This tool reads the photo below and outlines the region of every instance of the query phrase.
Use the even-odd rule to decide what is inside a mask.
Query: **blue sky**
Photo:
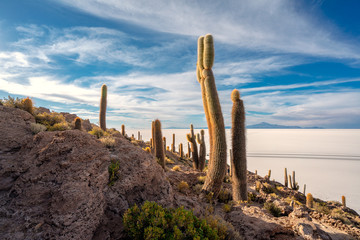
[[[0,97],[15,96],[33,98],[37,106],[44,106],[56,111],[72,112],[97,124],[100,93],[100,88],[103,83],[108,84],[108,106],[107,117],[108,127],[120,127],[123,123],[129,128],[149,128],[152,120],[159,117],[165,127],[188,127],[191,122],[197,127],[206,126],[202,104],[200,88],[195,75],[197,37],[211,32],[215,41],[215,64],[213,68],[226,126],[231,124],[231,106],[230,93],[235,88],[239,89],[245,104],[247,124],[255,124],[263,121],[281,125],[316,126],[327,128],[360,128],[360,18],[357,11],[360,7],[360,2],[356,0],[301,1],[289,0],[180,1],[84,0],[1,0],[0,5]]]

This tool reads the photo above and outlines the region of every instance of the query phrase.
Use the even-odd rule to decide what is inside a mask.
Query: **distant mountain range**
[[[317,126],[312,127],[308,127],[292,126],[287,126],[283,125],[271,124],[266,122],[262,122],[258,124],[250,125],[246,126],[247,129],[324,129],[321,127],[315,127]],[[182,129],[184,128],[174,127],[169,127],[165,129]],[[193,127],[196,129],[207,129],[207,127]],[[224,128],[228,129],[231,129],[231,126],[227,126]]]
[[[317,126],[312,127],[308,127],[292,126],[288,126],[282,125],[272,124],[265,122],[260,122],[262,123],[247,126],[248,129],[323,129],[320,127],[315,127]]]

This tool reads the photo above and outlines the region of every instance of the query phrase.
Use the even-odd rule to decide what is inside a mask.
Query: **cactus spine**
[[[100,107],[99,120],[100,124],[100,128],[104,131],[106,131],[106,116],[107,98],[107,87],[104,83],[101,88],[101,94]]]
[[[245,135],[245,112],[243,102],[240,98],[240,92],[235,88],[232,92],[231,97],[233,103],[232,112],[232,153],[233,157],[231,158],[233,167],[232,172],[232,181],[233,197],[234,201],[247,201],[248,197],[247,192],[247,167]]]
[[[155,151],[155,155],[159,162],[159,163],[163,168],[165,171],[165,160],[164,147],[161,129],[161,124],[160,120],[156,119],[154,122],[154,135]]]
[[[191,150],[193,162],[193,168],[198,171],[199,167],[198,151],[197,149],[196,136],[194,134],[193,124],[191,124],[190,127],[190,134],[187,134],[187,140],[190,142],[191,146]]]
[[[81,123],[81,119],[78,117],[76,117],[75,120],[75,125],[74,129],[81,130],[81,126],[82,128]]]
[[[204,130],[201,130],[199,135],[198,133],[197,136],[197,141],[200,147],[199,152],[199,159],[198,157],[199,165],[199,171],[201,171],[202,172],[205,166],[206,153],[206,149],[204,135],[205,134]]]
[[[346,200],[345,196],[342,196],[342,204],[345,208],[346,206]]]
[[[212,71],[212,67],[214,62],[214,47],[212,35],[208,34],[202,38],[200,37],[198,41],[198,55],[197,70],[198,80],[200,83],[202,90],[202,94],[205,114],[208,125],[210,140],[210,157],[209,166],[205,181],[202,190],[205,194],[209,193],[213,193],[213,197],[217,197],[220,191],[227,166],[226,157],[227,153],[226,148],[226,141],[224,121],[215,82],[215,79]]]
[[[284,186],[287,187],[288,187],[288,178],[287,175],[288,177],[287,172],[287,168],[285,168],[284,173]]]
[[[173,142],[171,146],[171,151],[174,152],[175,152],[175,134],[173,134]]]
[[[306,206],[309,208],[313,208],[313,197],[311,193],[308,193],[306,196]]]

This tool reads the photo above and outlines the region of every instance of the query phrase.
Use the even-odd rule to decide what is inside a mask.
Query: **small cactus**
[[[342,196],[342,204],[345,208],[346,206],[346,200],[345,196]]]
[[[244,107],[243,102],[240,98],[240,94],[238,90],[234,89],[231,95],[231,99],[233,103],[232,112],[232,127],[231,131],[232,139],[232,160],[231,165],[233,166],[232,173],[232,183],[233,197],[234,201],[247,201],[248,197],[247,190],[247,167],[245,135],[245,111]],[[269,174],[271,173],[269,170]]]
[[[121,126],[121,133],[124,137],[125,135],[125,126],[123,123]]]
[[[199,170],[199,163],[197,147],[196,138],[194,133],[193,124],[191,124],[190,127],[190,134],[187,134],[187,140],[190,142],[191,146],[191,150],[193,162],[193,167],[195,170]]]
[[[155,151],[155,155],[156,157],[159,161],[159,163],[163,168],[165,171],[165,161],[164,146],[163,141],[161,128],[161,124],[160,120],[156,119],[154,122],[154,135]]]
[[[22,100],[23,111],[24,110],[30,113],[31,114],[33,114],[33,109],[34,109],[32,100],[28,97]]]
[[[200,134],[197,134],[197,141],[200,147],[199,152],[199,159],[198,157],[199,165],[199,171],[203,171],[203,170],[205,166],[206,154],[206,148],[204,136],[205,132],[206,131],[202,130],[201,129]]]
[[[138,139],[140,142],[141,138],[140,131],[138,131]]]
[[[288,177],[287,172],[287,168],[285,168],[284,173],[284,186],[287,187],[288,187],[288,178],[287,175]]]
[[[99,120],[100,124],[100,128],[104,131],[106,131],[106,116],[107,98],[107,87],[104,83],[101,88],[101,94],[100,107]]]
[[[306,196],[306,206],[309,208],[313,208],[313,197],[311,193],[308,193]]]
[[[188,149],[187,157],[190,158],[191,156],[191,150],[189,142],[187,143]]]
[[[306,184],[304,184],[303,193],[305,196],[306,194]]]
[[[82,126],[81,125],[81,119],[78,117],[76,117],[75,120],[75,125],[74,129],[81,130]]]
[[[165,148],[166,150],[166,137],[163,137],[164,150]]]

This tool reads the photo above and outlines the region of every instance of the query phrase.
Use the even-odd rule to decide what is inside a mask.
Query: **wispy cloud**
[[[216,1],[167,1],[163,0],[157,1],[134,1],[126,0],[121,2],[114,0],[105,1],[93,0],[80,0],[76,1],[64,0],[58,0],[58,2],[95,15],[102,18],[131,22],[140,26],[152,29],[156,31],[161,31],[183,35],[198,36],[211,32],[218,40],[248,49],[276,52],[297,53],[318,56],[360,59],[360,49],[355,42],[345,42],[336,26],[332,26],[317,17],[316,5],[311,12],[298,2],[283,0],[270,1],[262,0],[257,1],[247,0],[242,1],[230,0],[220,2]]]

